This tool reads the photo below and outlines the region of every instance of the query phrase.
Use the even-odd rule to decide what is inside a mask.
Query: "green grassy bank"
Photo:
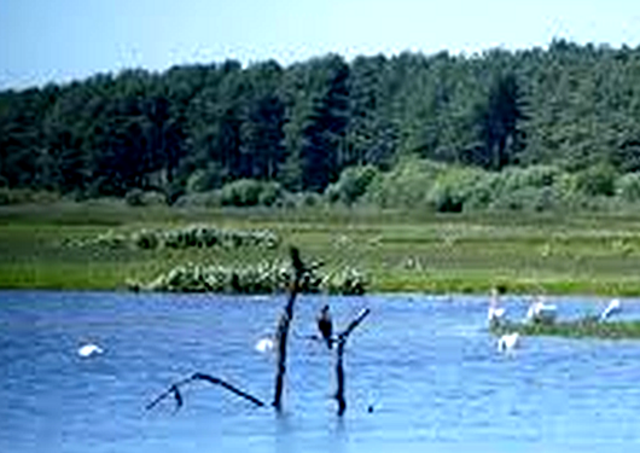
[[[287,243],[298,246],[305,257],[324,262],[327,270],[351,265],[368,274],[370,292],[416,291],[429,292],[486,292],[494,285],[503,285],[508,292],[565,294],[640,295],[640,215],[584,214],[458,214],[440,215],[417,212],[379,211],[318,208],[314,210],[207,210],[154,207],[135,208],[116,203],[95,202],[82,204],[21,205],[0,207],[0,288],[115,289],[124,288],[127,278],[148,281],[178,265],[188,262],[240,266],[262,260],[288,259]],[[204,224],[230,230],[269,229],[282,240],[279,247],[207,248],[172,249],[164,247],[148,250],[126,247],[109,248],[96,244],[79,247],[70,244],[86,241],[106,233],[130,235],[143,229],[168,230],[193,225]]]

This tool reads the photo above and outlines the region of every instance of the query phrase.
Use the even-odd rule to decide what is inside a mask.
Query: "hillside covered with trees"
[[[168,202],[197,202],[241,205],[272,204],[301,192],[310,203],[322,193],[325,200],[350,204],[360,200],[386,206],[429,204],[439,211],[452,211],[489,206],[544,209],[557,205],[557,200],[614,197],[636,202],[640,197],[640,49],[612,48],[554,40],[548,47],[512,52],[496,49],[474,56],[403,54],[392,57],[359,57],[349,62],[333,54],[284,67],[271,60],[243,68],[239,62],[174,67],[161,74],[132,69],[116,75],[102,74],[69,84],[0,93],[0,185],[6,193],[19,189],[50,192],[79,199],[109,196],[137,198],[153,191]]]

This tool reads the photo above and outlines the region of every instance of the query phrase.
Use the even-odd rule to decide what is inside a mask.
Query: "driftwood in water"
[[[250,394],[219,378],[201,373],[194,373],[191,377],[172,384],[169,388],[146,406],[147,411],[151,409],[168,396],[173,395],[176,403],[176,409],[179,409],[183,404],[184,400],[180,392],[180,387],[189,383],[200,380],[208,382],[214,385],[218,385],[247,400],[259,407],[265,406],[265,403]]]
[[[345,345],[348,338],[351,333],[364,319],[370,312],[368,308],[361,311],[355,319],[349,324],[347,328],[338,335],[337,340],[337,353],[336,370],[337,388],[335,397],[338,403],[338,414],[339,416],[343,415],[346,409],[346,402],[344,396],[344,391],[345,385],[343,358]]]
[[[284,386],[284,379],[286,371],[287,340],[291,321],[293,320],[295,298],[300,291],[300,284],[306,269],[301,259],[297,248],[291,247],[291,256],[294,273],[294,277],[291,286],[287,303],[278,323],[276,334],[277,360],[277,364],[274,393],[273,406],[280,412],[282,405],[282,394]]]

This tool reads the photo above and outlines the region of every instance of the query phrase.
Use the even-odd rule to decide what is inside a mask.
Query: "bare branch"
[[[255,405],[261,407],[266,405],[263,402],[250,394],[232,385],[225,381],[215,377],[201,373],[195,373],[191,379],[194,380],[204,380],[212,384],[221,386],[241,397],[245,398],[251,402]]]
[[[346,409],[346,402],[344,396],[345,380],[343,359],[344,353],[344,349],[347,340],[352,331],[369,315],[370,309],[366,308],[361,311],[356,318],[354,318],[344,331],[339,334],[337,340],[338,345],[337,350],[336,375],[337,388],[335,397],[338,403],[338,415],[342,416]]]
[[[370,309],[366,308],[361,311],[354,320],[352,320],[345,330],[338,335],[338,341],[345,341],[351,333],[370,313]]]
[[[201,373],[194,373],[191,377],[172,384],[169,388],[146,406],[147,411],[151,409],[168,396],[173,395],[176,402],[176,411],[182,406],[184,401],[180,391],[180,387],[196,380],[203,380],[215,385],[218,385],[247,400],[260,407],[265,406],[265,403],[248,393],[219,378]]]

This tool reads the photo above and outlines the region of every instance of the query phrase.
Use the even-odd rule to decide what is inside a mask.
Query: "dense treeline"
[[[270,204],[283,192],[334,192],[334,199],[346,190],[365,192],[359,177],[367,183],[411,154],[432,161],[474,167],[494,173],[507,167],[540,165],[553,166],[552,176],[571,174],[620,175],[640,171],[640,48],[610,48],[555,40],[547,48],[510,52],[497,49],[473,56],[452,56],[445,52],[429,56],[407,53],[388,58],[383,56],[359,57],[349,63],[334,54],[285,67],[271,60],[244,68],[237,62],[175,67],[159,75],[136,69],[115,75],[104,74],[66,85],[0,93],[0,186],[44,190],[81,198],[126,195],[135,203],[141,192],[156,191],[173,204],[182,194],[212,193],[231,204]],[[338,187],[338,179],[346,168],[356,166],[361,170],[349,170]]]

